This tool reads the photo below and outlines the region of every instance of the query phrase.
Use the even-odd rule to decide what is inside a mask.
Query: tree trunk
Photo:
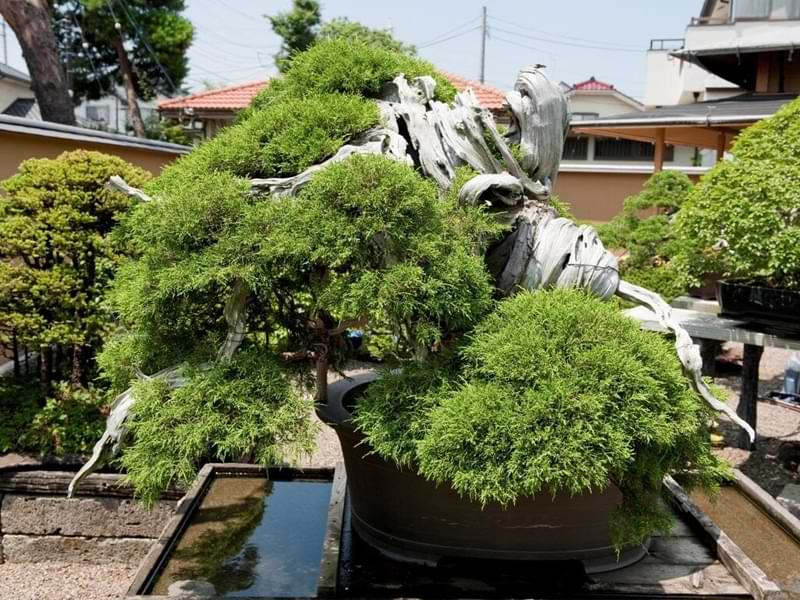
[[[86,387],[88,383],[87,365],[86,356],[86,347],[80,344],[75,344],[72,348],[72,364],[70,376],[70,382],[77,387]]]
[[[56,39],[52,26],[52,15],[48,0],[0,0],[0,12],[13,30],[20,44],[24,58],[32,80],[32,87],[42,118],[47,121],[70,125],[76,125],[74,110],[67,83],[67,79],[58,56]]]
[[[142,117],[134,84],[132,67],[125,49],[121,32],[115,40],[115,48],[119,61],[123,79],[128,107],[128,114],[132,124],[136,137],[144,138],[145,134],[144,123]]]
[[[45,397],[49,396],[52,388],[52,371],[51,373],[52,351],[50,345],[40,345],[39,360],[39,371],[40,387],[42,395]]]

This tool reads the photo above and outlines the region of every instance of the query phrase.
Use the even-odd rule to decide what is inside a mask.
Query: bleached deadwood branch
[[[104,466],[121,451],[127,441],[129,430],[129,422],[135,402],[134,388],[130,387],[116,397],[107,418],[105,431],[94,447],[90,458],[72,479],[68,488],[68,497],[73,497],[80,483],[89,475]],[[224,309],[224,315],[229,328],[226,338],[217,353],[217,361],[229,361],[244,340],[246,319],[245,309],[250,290],[249,286],[242,279],[235,279]],[[179,365],[169,367],[149,376],[136,370],[137,377],[141,380],[164,380],[172,390],[188,384],[189,380],[183,373],[183,367]],[[203,365],[206,369],[212,365]]]
[[[144,202],[149,202],[153,200],[153,198],[142,191],[127,184],[122,177],[114,175],[116,176],[111,176],[105,187],[110,190],[120,192],[129,196],[134,197]]]
[[[674,333],[676,350],[686,373],[693,387],[714,410],[724,413],[747,432],[752,443],[755,441],[756,434],[753,428],[734,411],[730,406],[714,397],[701,375],[702,359],[698,348],[693,342],[687,331],[672,317],[672,309],[659,295],[651,291],[622,280],[616,292],[619,296],[625,299],[647,307],[655,314],[663,326]]]

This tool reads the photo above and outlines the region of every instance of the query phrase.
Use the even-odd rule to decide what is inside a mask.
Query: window
[[[597,138],[595,142],[595,160],[641,161],[653,161],[655,156],[655,149],[654,145],[650,143],[631,140],[606,138]],[[669,161],[673,160],[674,154],[674,146],[666,146],[664,160]]]
[[[109,113],[110,115],[109,107],[104,105],[91,105],[86,107],[86,114],[87,118],[93,121],[105,123],[109,123]]]
[[[771,19],[775,20],[792,19],[796,19],[800,18],[800,0],[734,0],[734,15],[735,19]]]
[[[570,119],[579,121],[586,120],[591,120],[595,119],[599,117],[599,113],[591,112],[573,112]]]
[[[569,136],[565,141],[562,158],[566,160],[587,160],[588,156],[588,137],[573,137]]]

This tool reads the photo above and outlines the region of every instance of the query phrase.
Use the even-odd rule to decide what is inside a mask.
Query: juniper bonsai
[[[271,461],[302,449],[310,436],[309,404],[300,397],[303,376],[313,370],[317,401],[325,402],[329,369],[343,367],[353,349],[344,333],[354,328],[382,338],[391,355],[401,360],[411,378],[418,368],[430,382],[447,381],[449,370],[427,378],[432,365],[447,365],[455,378],[472,376],[454,359],[466,336],[493,311],[497,300],[525,289],[578,287],[604,300],[615,294],[651,306],[676,337],[676,346],[688,379],[678,377],[674,360],[665,378],[654,378],[647,389],[687,403],[687,414],[677,427],[702,426],[698,397],[738,418],[709,392],[699,375],[700,355],[660,297],[620,280],[615,257],[604,249],[593,229],[559,217],[550,203],[568,119],[564,94],[535,68],[523,70],[507,99],[513,119],[504,137],[470,90],[453,95],[428,63],[381,48],[327,40],[294,57],[284,78],[273,83],[234,126],[167,170],[142,192],[115,184],[149,200],[138,207],[124,229],[141,256],[121,269],[110,297],[124,330],[99,358],[105,373],[119,392],[103,437],[70,488],[128,444],[122,459],[133,482],[151,498],[167,483],[189,481],[200,461],[245,456]],[[427,410],[441,401],[414,392],[411,381],[392,407],[384,402],[385,414],[407,419],[410,430],[424,435]],[[389,454],[399,462],[415,463],[432,477],[447,479],[466,494],[489,498],[496,492],[463,486],[419,455],[415,443],[403,443]],[[649,354],[634,344],[612,348],[632,352],[631,363],[663,360],[663,344]],[[473,388],[476,404],[488,399],[477,379],[472,388],[452,383],[454,395]],[[718,465],[699,461],[691,466],[712,480]],[[665,459],[635,481],[680,464]],[[487,321],[499,326],[503,312]],[[519,379],[528,383],[536,370]],[[618,460],[607,472],[622,469]]]

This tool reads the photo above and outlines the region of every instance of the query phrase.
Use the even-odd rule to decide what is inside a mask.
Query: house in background
[[[642,110],[572,122],[572,134],[644,142],[652,145],[654,157],[651,172],[676,166],[670,164],[670,146],[696,147],[702,159],[700,173],[725,155],[734,139],[742,129],[770,116],[800,93],[800,61],[793,50],[800,47],[800,0],[704,0],[699,17],[692,18],[682,40],[653,40],[650,45],[645,103],[654,103]],[[677,166],[692,176],[691,167]]]
[[[27,74],[4,63],[0,63],[0,114],[22,117],[27,117],[35,104],[34,94],[31,88],[31,79]]]
[[[122,134],[129,133],[133,128],[129,125],[125,95],[120,87],[108,95],[96,100],[86,100],[74,108],[77,122],[81,127]],[[41,121],[41,116],[31,86],[31,79],[27,74],[0,62],[0,114],[13,117],[26,118]],[[140,109],[144,120],[157,118],[156,102],[139,101]]]
[[[208,139],[217,134],[219,130],[233,122],[237,113],[247,107],[255,96],[268,85],[268,81],[264,80],[233,85],[197,93],[179,98],[164,100],[157,105],[162,118],[177,120],[182,123],[185,131],[191,138],[197,141]],[[444,73],[448,80],[460,91],[471,88],[482,106],[492,112],[498,123],[508,123],[509,115],[505,102],[505,93],[499,89],[451,74]]]

